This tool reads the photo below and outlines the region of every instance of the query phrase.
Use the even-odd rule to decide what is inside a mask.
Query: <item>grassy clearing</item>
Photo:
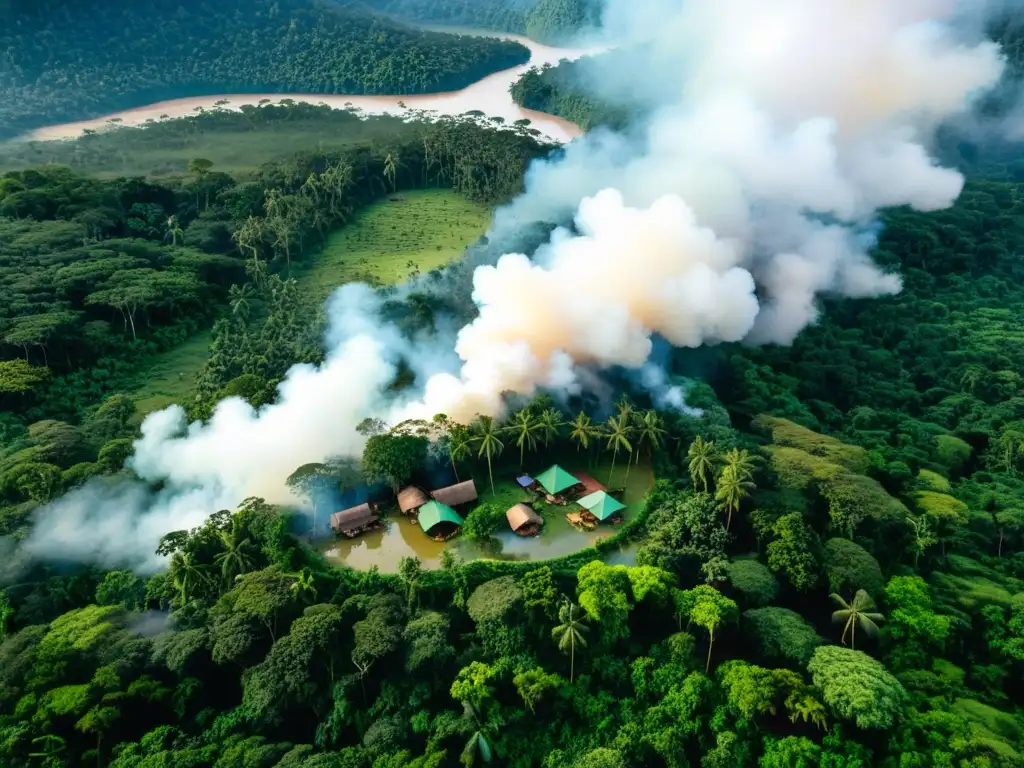
[[[206,359],[212,338],[212,332],[204,331],[193,336],[172,350],[154,356],[139,370],[139,379],[143,384],[128,394],[134,399],[140,416],[176,403],[182,403],[194,392],[197,375]]]
[[[334,288],[348,282],[361,281],[376,285],[392,284],[402,282],[416,272],[427,272],[460,257],[465,248],[485,232],[490,221],[490,210],[485,206],[471,202],[449,190],[417,190],[391,195],[361,211],[345,226],[330,234],[322,253],[313,257],[312,262],[296,276],[301,288],[314,300],[322,302]]]

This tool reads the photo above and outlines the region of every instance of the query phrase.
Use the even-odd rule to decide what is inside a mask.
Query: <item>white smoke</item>
[[[157,536],[256,493],[276,502],[288,498],[282,482],[297,465],[360,449],[354,426],[367,415],[396,419],[440,413],[467,420],[479,413],[501,415],[506,396],[551,388],[572,392],[584,387],[594,368],[644,368],[656,334],[681,347],[732,341],[788,343],[817,316],[820,295],[868,297],[900,291],[900,277],[880,271],[866,253],[873,218],[880,207],[902,205],[933,211],[954,203],[964,179],[930,160],[927,145],[940,122],[968,111],[974,99],[999,79],[1004,65],[996,45],[960,35],[966,19],[976,34],[979,18],[965,2],[928,0],[611,0],[605,18],[609,38],[644,44],[634,66],[626,55],[607,91],[619,97],[631,91],[659,101],[643,127],[628,136],[596,131],[569,145],[558,158],[531,166],[525,193],[495,216],[494,235],[539,222],[575,220],[574,229],[559,229],[533,259],[515,252],[475,271],[472,294],[480,315],[459,332],[453,350],[409,342],[379,320],[367,289],[348,287],[334,300],[328,359],[319,369],[301,365],[291,371],[275,404],[256,411],[240,400],[224,401],[208,424],[185,426],[181,409],[171,408],[148,418],[131,465],[145,481],[165,483],[166,498],[140,514],[135,503],[109,506],[110,524],[92,528],[99,502],[84,505],[84,490],[45,510],[29,544],[37,552],[63,550],[77,540],[75,555],[104,562],[149,562]],[[422,385],[421,396],[395,404],[384,392],[400,355],[411,361]],[[130,522],[115,510],[133,510]]]

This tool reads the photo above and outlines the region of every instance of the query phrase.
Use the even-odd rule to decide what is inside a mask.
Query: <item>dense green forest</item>
[[[374,200],[412,188],[443,187],[493,205],[519,192],[527,162],[550,151],[525,124],[498,127],[479,114],[432,122],[368,118],[301,103],[214,112],[52,144],[37,142],[4,149],[0,199],[0,764],[134,768],[440,768],[478,765],[595,768],[763,766],[767,768],[998,768],[1024,765],[1024,360],[1023,185],[1018,146],[982,147],[951,138],[948,153],[971,177],[958,203],[947,212],[886,211],[873,258],[905,277],[900,296],[825,302],[821,320],[786,348],[731,345],[673,353],[670,373],[692,379],[688,400],[702,415],[657,410],[643,395],[624,396],[609,413],[582,400],[528,402],[505,423],[363,425],[370,438],[362,461],[305,465],[289,479],[305,493],[373,484],[386,502],[392,486],[449,463],[484,488],[489,474],[512,477],[521,458],[600,454],[621,466],[649,462],[657,479],[643,510],[592,548],[545,562],[444,559],[440,571],[406,558],[395,576],[331,566],[294,534],[302,519],[255,498],[161,541],[169,568],[155,575],[34,564],[11,571],[36,509],[92,478],[122,478],[140,417],[125,391],[142,361],[212,323],[214,342],[187,411],[200,420],[227,394],[266,404],[291,364],[322,361],[322,320],[290,278],[293,266],[315,260],[326,235]],[[388,294],[386,313],[409,333],[473,311],[437,271],[401,299]],[[471,512],[463,534],[486,539],[504,524],[504,510],[486,502]],[[282,126],[310,139],[305,151],[281,157]],[[252,141],[260,160],[229,165],[230,145]],[[605,562],[627,551],[629,565]]]
[[[638,111],[614,104],[594,93],[589,84],[594,82],[594,66],[598,57],[589,56],[575,61],[564,60],[558,64],[532,68],[523,74],[509,89],[514,102],[525,108],[556,115],[572,122],[587,130],[600,126],[621,129],[638,116]],[[614,53],[598,54],[607,63]]]
[[[408,19],[428,23],[469,27],[521,34],[542,43],[557,44],[571,40],[580,31],[597,28],[601,20],[601,3],[594,0],[366,0],[367,4],[381,11]]]
[[[354,2],[313,3],[308,0],[230,0],[213,4],[191,0],[164,0],[144,6],[120,0],[97,4],[78,0],[71,2],[18,2],[7,8],[0,30],[0,137],[8,137],[43,125],[89,118],[151,102],[188,96],[236,92],[248,93],[411,94],[459,89],[491,73],[529,61],[529,50],[517,43],[495,39],[425,32],[383,17]]]

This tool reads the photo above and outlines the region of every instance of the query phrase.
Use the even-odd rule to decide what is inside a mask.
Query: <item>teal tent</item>
[[[589,494],[576,502],[585,508],[599,520],[604,521],[617,512],[625,509],[625,505],[612,497],[602,490]]]
[[[545,490],[549,494],[554,495],[559,493],[580,483],[580,481],[557,465],[554,465],[535,477],[536,480]]]
[[[464,524],[463,518],[450,507],[435,500],[431,500],[420,507],[418,515],[419,524],[423,531],[428,533],[441,523],[448,523],[458,527]]]

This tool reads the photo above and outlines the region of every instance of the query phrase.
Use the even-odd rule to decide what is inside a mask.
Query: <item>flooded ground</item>
[[[530,119],[534,128],[555,141],[566,142],[581,134],[581,129],[571,122],[543,113],[521,108],[512,101],[508,88],[529,68],[556,63],[564,59],[573,60],[602,49],[576,49],[545,46],[520,36],[496,33],[491,36],[514,40],[529,48],[532,57],[527,64],[495,73],[459,91],[434,94],[395,96],[361,96],[289,93],[251,94],[226,94],[185,98],[160,102],[111,114],[95,119],[40,128],[28,135],[28,139],[45,140],[78,138],[85,129],[97,130],[110,127],[115,119],[119,125],[136,126],[152,120],[180,117],[202,109],[237,109],[244,105],[256,105],[265,98],[275,104],[285,99],[316,104],[323,103],[336,108],[354,107],[370,114],[402,114],[412,110],[430,110],[442,115],[455,115],[478,110],[488,116],[499,117],[510,123],[522,119]],[[447,31],[478,35],[485,34],[477,31],[451,29]],[[224,99],[229,103],[222,107],[216,105]]]
[[[401,557],[419,557],[425,568],[439,569],[441,553],[448,547],[465,561],[482,558],[505,560],[537,561],[563,556],[594,545],[600,539],[615,535],[618,526],[602,524],[588,533],[572,527],[565,518],[565,513],[580,509],[571,503],[563,508],[541,504],[534,507],[544,518],[545,524],[541,534],[535,537],[521,537],[508,530],[501,531],[488,542],[479,542],[460,536],[449,542],[436,542],[426,536],[417,525],[394,510],[389,511],[386,530],[373,532],[352,540],[338,539],[324,543],[320,548],[328,560],[364,570],[375,566],[383,573],[396,573]],[[639,466],[630,467],[627,479],[625,466],[617,466],[611,487],[626,487],[621,499],[626,504],[625,519],[631,519],[640,510],[653,483],[653,474],[649,466],[642,461]],[[527,497],[507,479],[496,483],[497,503],[505,508]],[[601,482],[608,484],[610,465],[606,463],[590,470],[583,464],[562,463],[569,472],[580,471],[589,473]],[[628,545],[608,556],[608,562],[634,564],[636,547]],[[484,503],[493,501],[485,470],[474,477]]]

